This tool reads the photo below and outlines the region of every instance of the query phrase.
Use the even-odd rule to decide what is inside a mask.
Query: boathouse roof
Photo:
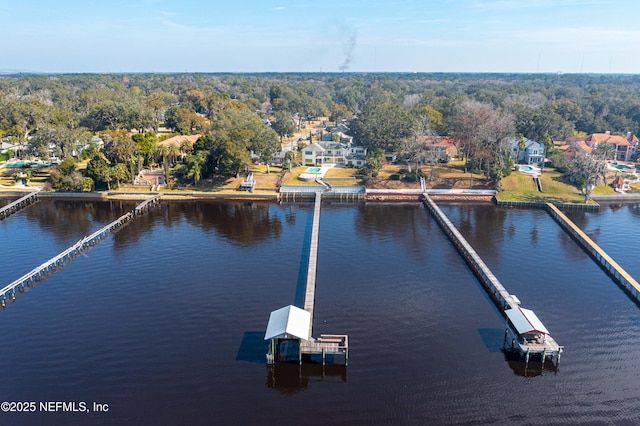
[[[517,331],[519,335],[528,334],[538,334],[536,333],[550,334],[546,328],[538,318],[534,312],[530,310],[518,307],[519,308],[510,309],[506,310],[505,313]]]
[[[311,313],[292,305],[290,305],[271,312],[265,335],[264,340],[275,338],[289,338],[293,337],[305,340],[310,338],[310,331]]]

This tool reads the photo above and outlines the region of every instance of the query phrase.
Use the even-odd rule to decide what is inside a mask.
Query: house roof
[[[624,179],[620,176],[617,176],[612,185],[615,187],[620,187],[624,185],[625,183]]]
[[[418,142],[433,145],[446,147],[455,145],[455,141],[451,137],[447,136],[419,136],[417,139]]]
[[[444,148],[447,155],[452,156],[457,155],[456,141],[452,138],[448,136],[421,136],[417,138],[417,142],[423,143],[427,145],[435,146]]]
[[[564,139],[565,143],[570,143],[578,141],[583,141],[588,137],[586,136],[570,136]]]
[[[613,135],[606,133],[593,133],[595,134],[588,135],[586,139],[587,144],[592,145],[599,143],[608,143],[614,145],[630,145],[630,141],[626,137],[617,135]]]
[[[590,154],[593,150],[594,149],[590,146],[584,141],[583,140],[579,140],[572,144],[571,148],[572,147],[574,151],[579,152],[586,154]]]
[[[546,328],[538,318],[534,312],[524,308],[520,307],[506,310],[505,313],[517,331],[519,335],[528,334],[539,334],[537,333],[550,334]]]
[[[525,149],[528,149],[532,147],[536,148],[543,147],[545,146],[541,143],[536,141],[534,141],[525,137],[524,140],[525,145]],[[518,140],[516,137],[512,138],[510,142],[511,146],[516,147],[517,147],[518,141]]]
[[[305,147],[305,150],[320,151],[324,151],[325,148],[318,143],[316,142],[310,144]]]
[[[271,312],[265,335],[264,340],[268,340],[274,338],[283,338],[296,337],[307,341],[310,337],[310,331],[311,315],[309,312],[292,305],[290,305]]]
[[[197,134],[195,135],[178,135],[157,143],[158,145],[163,146],[176,145],[174,146],[180,147],[181,143],[186,140],[193,144],[196,142],[201,135]]]

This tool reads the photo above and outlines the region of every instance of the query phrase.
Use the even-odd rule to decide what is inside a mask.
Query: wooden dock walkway
[[[125,224],[134,219],[134,212],[140,213],[148,210],[149,203],[154,202],[161,197],[155,196],[142,202],[133,211],[128,212],[112,222],[88,236],[84,237],[76,243],[59,254],[43,263],[9,284],[0,289],[0,303],[3,308],[6,304],[6,300],[15,300],[18,291],[23,292],[29,287],[42,280],[75,258],[83,252],[97,244],[112,233],[117,231]]]
[[[133,211],[135,215],[140,214],[145,212],[153,205],[159,203],[160,199],[162,196],[162,194],[156,194],[150,198],[143,201],[135,207],[134,211]]]
[[[309,257],[305,291],[305,297],[303,309],[311,314],[309,333],[312,337],[314,314],[315,295],[317,268],[318,246],[319,236],[320,214],[322,196],[320,192],[317,192],[315,196],[314,214],[313,218],[311,239],[309,253]]]
[[[547,211],[566,232],[577,241],[582,248],[614,279],[614,281],[624,288],[636,303],[640,303],[640,284],[613,259],[576,225],[553,204],[547,203]]]
[[[344,357],[344,366],[348,365],[348,336],[341,334],[321,334],[318,338],[313,337],[313,327],[316,283],[318,251],[320,216],[322,197],[321,192],[316,192],[314,209],[305,288],[304,304],[302,310],[309,314],[308,332],[303,333],[296,328],[299,343],[298,348],[298,360],[302,365],[302,355],[322,355],[322,365],[326,364],[327,355]],[[291,336],[283,325],[285,332],[279,335],[269,335],[264,338],[272,340],[266,355],[267,364],[272,364],[280,359],[280,341],[290,340]],[[276,313],[284,310],[294,308],[300,311],[300,307],[291,306],[272,312],[266,334],[269,333],[271,321]],[[306,330],[307,324],[301,322],[300,328]],[[280,319],[273,322],[283,321]],[[283,358],[287,359],[285,354]]]
[[[39,189],[15,201],[0,209],[0,221],[6,218],[12,214],[20,210],[26,206],[31,204],[37,202],[38,198],[37,196],[40,189]]]
[[[527,363],[531,354],[541,354],[543,362],[547,355],[552,356],[556,355],[558,364],[563,348],[550,335],[546,334],[543,339],[537,340],[523,337],[519,334],[508,319],[506,310],[520,309],[520,302],[516,296],[510,294],[490,270],[480,257],[448,218],[431,199],[428,194],[424,192],[423,196],[424,204],[479,280],[502,314],[506,321],[507,330],[514,336],[511,342],[511,348],[525,355]],[[505,344],[507,340],[507,333],[505,333]]]

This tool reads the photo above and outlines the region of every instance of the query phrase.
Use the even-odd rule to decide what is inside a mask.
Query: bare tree
[[[509,154],[509,140],[515,132],[514,117],[510,114],[500,112],[490,105],[474,101],[465,101],[460,107],[458,114],[454,117],[455,135],[461,142],[465,158],[465,173],[471,161],[479,169],[484,170],[487,177],[491,176],[495,179],[501,179]]]
[[[606,182],[605,178],[607,170],[607,164],[603,161],[598,160],[590,156],[582,155],[577,155],[573,160],[567,173],[567,177],[580,188],[584,190],[585,204],[590,200],[593,188],[602,180]]]

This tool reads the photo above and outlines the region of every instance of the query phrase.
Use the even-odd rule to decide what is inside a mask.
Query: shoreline
[[[52,199],[115,200],[124,200],[141,201],[158,194],[162,194],[162,199],[170,201],[191,200],[217,200],[262,201],[281,201],[280,193],[272,190],[262,191],[258,190],[252,193],[239,191],[233,192],[224,190],[217,192],[194,191],[181,193],[177,192],[139,192],[117,191],[71,192],[47,191],[38,192],[38,197]],[[384,202],[396,201],[403,202],[412,201],[419,202],[422,198],[422,192],[407,193],[400,191],[386,190],[363,195],[358,201],[373,202],[377,201]],[[431,194],[432,199],[444,201],[492,202],[494,195],[486,193],[477,194],[452,190],[456,192]],[[0,198],[11,198],[28,194],[37,188],[27,188],[12,190],[3,187],[0,191]],[[302,199],[311,198],[309,194],[300,194]]]
[[[254,192],[229,190],[207,191],[163,192],[107,191],[79,192],[39,191],[38,197],[53,199],[118,200],[141,201],[158,194],[162,194],[162,199],[169,201],[195,200],[270,201],[282,201],[282,195],[274,189],[264,190],[258,189]],[[432,191],[426,190],[434,201],[481,202],[495,202],[495,191],[436,190]],[[422,200],[422,191],[392,190],[370,189],[358,200],[368,202],[418,202]],[[629,202],[640,201],[640,194],[617,194],[615,195],[593,195],[594,201],[605,202]],[[5,187],[0,187],[0,198],[11,198],[23,196],[38,189],[36,186],[15,188]],[[300,194],[300,199],[310,198],[310,194]]]

